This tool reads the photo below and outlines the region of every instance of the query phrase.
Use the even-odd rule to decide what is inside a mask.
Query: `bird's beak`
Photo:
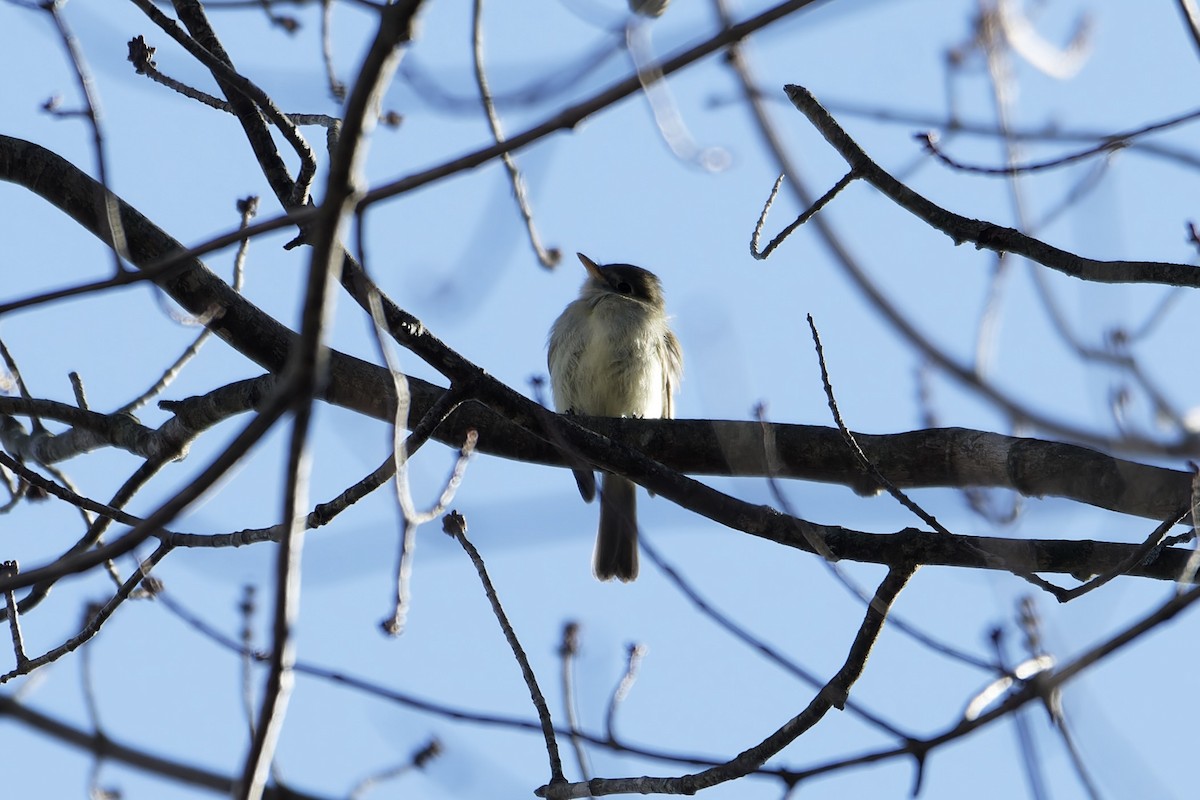
[[[585,268],[588,272],[590,276],[598,280],[603,280],[600,266],[582,253],[577,253],[577,256]]]

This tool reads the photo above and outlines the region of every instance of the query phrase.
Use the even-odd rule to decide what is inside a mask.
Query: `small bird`
[[[678,340],[668,324],[661,284],[652,272],[627,264],[599,265],[583,254],[577,254],[588,274],[577,299],[569,304],[551,328],[548,345],[548,365],[555,408],[561,413],[617,417],[668,418],[674,417],[674,392],[682,375],[682,354]],[[617,578],[628,583],[638,576],[638,559],[635,484],[622,476],[605,473],[602,480],[599,526],[592,568],[598,580]],[[585,501],[590,501],[595,495],[595,479],[591,471],[575,470],[575,477]]]

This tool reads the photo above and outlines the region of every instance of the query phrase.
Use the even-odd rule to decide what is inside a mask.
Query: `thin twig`
[[[630,693],[637,679],[641,663],[645,656],[648,648],[642,643],[634,642],[629,644],[627,650],[626,667],[620,679],[615,686],[608,704],[605,721],[605,733],[610,742],[616,743],[615,728],[616,716],[619,709]]]
[[[440,496],[430,509],[418,513],[413,505],[407,482],[407,471],[402,468],[397,474],[397,494],[402,506],[404,527],[397,559],[394,602],[392,612],[388,618],[382,621],[381,628],[389,635],[394,636],[402,633],[411,603],[411,578],[416,530],[422,525],[443,513],[457,492],[477,441],[477,433],[471,430],[466,438]]]
[[[582,780],[590,779],[592,772],[583,741],[579,734],[580,728],[576,707],[576,695],[574,681],[574,668],[579,649],[580,623],[568,620],[563,626],[559,650],[564,713],[566,717],[572,748],[575,754]]]
[[[764,260],[792,233],[816,214],[857,177],[854,170],[850,170],[827,192],[787,226],[760,251],[759,246],[760,237],[769,211],[785,178],[785,174],[781,173],[777,179],[759,217],[753,231],[750,246],[751,255],[757,260]]]
[[[1068,590],[1063,590],[1061,594],[1056,596],[1059,602],[1065,603],[1102,586],[1114,578],[1125,574],[1131,569],[1141,563],[1163,544],[1164,539],[1171,529],[1189,516],[1190,511],[1181,511],[1178,515],[1170,517],[1154,529],[1149,536],[1122,561],[1111,568],[1080,585]],[[1179,583],[1183,585],[1190,577],[1186,570]]]
[[[151,387],[119,409],[117,413],[132,413],[163,392],[198,353],[203,345],[212,334],[212,327],[206,327]],[[239,241],[234,260],[232,290],[240,293],[244,283],[244,267],[250,241],[249,237]],[[243,231],[257,213],[258,199],[255,195],[238,201],[238,208],[241,218],[240,224]],[[221,315],[216,314],[203,321],[206,326]]]
[[[20,370],[15,360],[4,341],[0,338],[0,359],[2,359],[11,379],[15,383],[21,398],[32,403],[34,399],[25,383]],[[35,412],[29,415],[32,432],[36,434],[44,433],[46,429],[41,420],[39,414]],[[85,406],[80,406],[81,409],[86,410]]]
[[[876,482],[890,494],[902,505],[938,532],[947,535],[952,535],[933,515],[927,512],[890,481],[866,455],[849,429],[841,415],[833,390],[820,337],[812,313],[806,315],[818,361],[823,386],[827,399],[827,404],[837,427],[848,447],[854,454],[861,467],[873,476]]]
[[[807,319],[812,335],[820,367],[823,385],[833,417],[843,437],[863,468],[902,505],[933,528],[937,533],[948,536],[954,535],[933,516],[912,500],[886,477],[878,469],[863,451],[842,418],[834,396],[826,365],[822,346],[812,315],[808,314]],[[1065,590],[1049,582],[1030,571],[1011,568],[1012,573],[1061,599]]]
[[[428,762],[442,754],[443,747],[438,737],[433,737],[407,760],[398,765],[368,776],[360,780],[348,794],[348,800],[359,800],[371,790],[381,783],[395,780],[416,769],[423,769]]]
[[[97,736],[107,738],[101,721],[95,689],[92,665],[93,647],[83,647],[79,658],[81,662],[80,678],[85,710],[92,729]],[[106,755],[94,752],[88,780],[89,786],[89,799],[94,800],[102,800],[113,796],[98,786]],[[87,603],[84,618],[85,625],[92,615],[98,612],[101,607],[99,603]]]
[[[101,111],[95,83],[87,66],[81,45],[68,26],[61,12],[64,3],[54,2],[44,2],[39,6],[50,14],[71,63],[84,103],[84,114],[92,131],[92,141],[96,162],[97,176],[101,189],[96,198],[97,204],[101,205],[113,246],[111,254],[114,262],[114,275],[120,275],[126,271],[122,261],[128,254],[125,232],[121,222],[118,206],[113,197],[107,190],[110,182],[105,143],[101,123]]]
[[[128,44],[129,53],[127,58],[134,66],[135,72],[146,76],[157,83],[199,103],[225,113],[236,114],[236,111],[229,102],[192,87],[161,72],[154,61],[156,48],[151,46],[139,35],[130,40]],[[322,114],[306,113],[285,113],[284,116],[297,126],[306,125],[320,126],[330,130],[340,127],[342,121],[337,118]]]
[[[889,610],[913,573],[913,568],[891,568],[876,591],[842,666],[802,711],[758,744],[746,749],[735,758],[724,764],[696,773],[675,777],[649,777],[612,779],[596,778],[587,782],[542,786],[535,792],[538,796],[555,800],[561,800],[621,793],[641,793],[690,794],[744,777],[816,725],[830,709],[842,709],[850,691],[862,674],[871,651],[881,632]]]
[[[514,197],[531,245],[539,262],[544,268],[552,269],[561,262],[561,251],[557,248],[546,249],[542,243],[534,222],[524,180],[511,153],[505,151],[500,156],[509,177]],[[474,72],[482,104],[495,142],[499,145],[505,141],[500,119],[493,102],[483,62],[482,0],[473,0],[472,48]]]
[[[322,58],[325,68],[328,88],[333,99],[340,103],[345,100],[346,92],[346,85],[337,78],[336,72],[333,62],[332,23],[334,0],[321,0],[322,7],[321,22],[321,40]]]
[[[325,345],[335,275],[342,261],[341,230],[356,193],[358,165],[362,158],[368,122],[399,60],[399,46],[410,38],[412,21],[421,4],[420,0],[388,6],[381,12],[376,35],[365,56],[346,108],[344,134],[330,165],[322,205],[323,217],[311,233],[312,253],[306,283],[299,340],[290,354],[285,374],[288,378],[293,425],[289,447],[283,519],[288,528],[280,544],[276,569],[272,645],[258,726],[244,762],[242,779],[237,795],[240,800],[258,800],[262,794],[280,735],[294,678],[295,642],[293,631],[299,611],[300,569],[305,527],[308,468],[308,443],[316,398],[327,377],[328,353]],[[307,191],[303,178],[296,182],[297,190]],[[304,202],[293,193],[293,201]]]
[[[20,626],[17,604],[13,590],[9,589],[3,592],[14,653],[16,667],[19,671],[25,669],[29,661],[24,649],[23,638]],[[8,560],[0,563],[0,577],[19,574],[19,563],[15,560]]]
[[[551,775],[550,786],[566,785],[555,735],[555,731],[548,705],[538,685],[534,672],[497,595],[480,554],[466,536],[466,518],[455,510],[443,517],[443,530],[458,542],[467,554],[476,570],[494,614],[518,663],[540,721],[547,751]]]
[[[941,163],[958,171],[974,174],[1001,177],[1030,174],[1062,167],[1100,155],[1111,155],[1128,146],[1126,141],[1116,138],[1091,148],[1038,162],[1011,164],[999,167],[969,164],[951,157],[941,149],[937,134],[931,130],[914,134],[914,139],[922,144],[924,150]]]
[[[30,673],[40,667],[53,662],[78,648],[95,636],[120,605],[127,599],[149,574],[152,568],[174,548],[165,544],[161,544],[154,552],[140,563],[138,567],[105,604],[89,617],[80,633],[38,657],[24,660],[17,668],[0,676],[0,684],[6,683],[16,677]],[[10,614],[10,624],[16,615]]]

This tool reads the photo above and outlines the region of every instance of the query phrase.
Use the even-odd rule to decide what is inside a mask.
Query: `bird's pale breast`
[[[667,327],[665,317],[627,299],[614,296],[603,298],[598,302],[577,301],[569,305],[555,331],[565,337],[552,345],[552,385],[556,408],[587,415],[661,418],[667,411],[667,377],[664,373]],[[563,324],[567,318],[583,324]]]

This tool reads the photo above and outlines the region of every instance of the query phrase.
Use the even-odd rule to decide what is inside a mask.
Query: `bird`
[[[555,410],[561,413],[613,417],[674,418],[674,393],[682,377],[683,357],[678,339],[670,327],[660,280],[651,271],[625,263],[601,265],[581,253],[576,254],[588,274],[576,299],[570,303],[554,323],[549,333],[547,361]],[[600,580],[634,581],[638,574],[636,485],[622,476],[604,472],[602,479],[599,524],[592,564],[594,576]],[[583,498],[590,502],[595,494],[595,476],[590,470],[575,469],[575,477]]]

